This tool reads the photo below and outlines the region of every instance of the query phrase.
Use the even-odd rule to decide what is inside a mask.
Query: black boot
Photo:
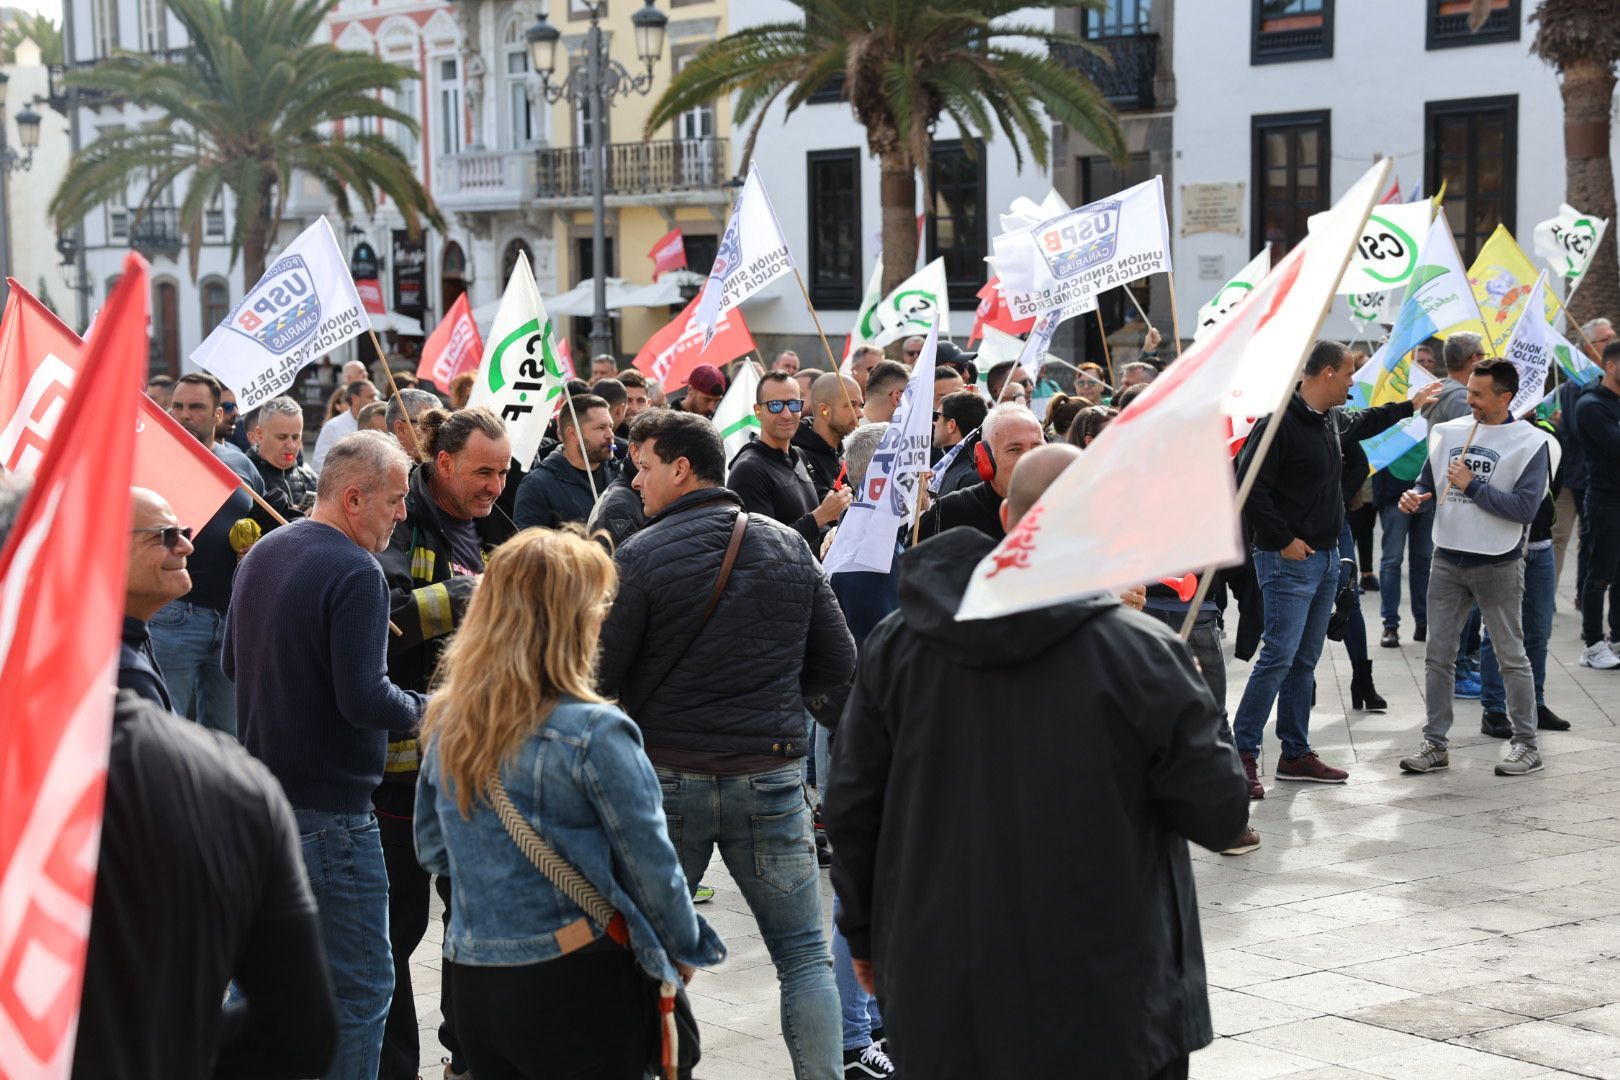
[[[1351,689],[1352,708],[1373,712],[1383,712],[1387,707],[1387,702],[1377,692],[1372,681],[1372,665],[1371,660],[1355,663]]]

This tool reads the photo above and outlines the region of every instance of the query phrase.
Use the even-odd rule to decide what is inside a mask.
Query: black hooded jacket
[[[1186,647],[1167,627],[1101,596],[984,621],[954,620],[972,570],[996,543],[974,529],[952,529],[916,547],[900,559],[900,607],[867,637],[839,733],[824,813],[834,851],[832,880],[842,908],[839,924],[855,957],[872,959],[897,1070],[933,1080],[992,1077],[1141,1078],[1212,1041],[1195,887],[1185,840],[1218,850],[1244,829],[1249,803],[1236,753],[1218,736],[1220,713]]]
[[[807,417],[796,430],[791,444],[802,452],[815,489],[818,504],[832,490],[840,475],[842,464],[839,448],[830,446],[814,429],[812,420]]]
[[[814,512],[821,501],[803,451],[791,444],[786,452],[774,449],[756,437],[742,448],[731,461],[726,487],[735,492],[748,512],[781,522],[804,537],[812,552],[819,554],[822,528],[815,520]]]

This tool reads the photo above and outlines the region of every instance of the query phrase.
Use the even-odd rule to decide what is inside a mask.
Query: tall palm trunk
[[[915,258],[918,247],[918,235],[916,211],[916,181],[915,170],[906,155],[898,151],[889,151],[880,156],[882,222],[881,227],[883,262],[882,290],[887,296],[915,272]]]
[[[1598,316],[1616,317],[1620,310],[1620,264],[1617,259],[1615,217],[1616,199],[1610,151],[1611,125],[1610,112],[1616,77],[1613,67],[1594,58],[1568,62],[1562,69],[1561,93],[1564,105],[1564,129],[1567,201],[1583,213],[1611,221],[1607,231],[1570,306],[1570,319],[1578,325]]]
[[[252,214],[243,235],[242,254],[244,273],[244,289],[250,289],[263,276],[266,265],[267,249],[270,233],[270,222],[261,214]]]

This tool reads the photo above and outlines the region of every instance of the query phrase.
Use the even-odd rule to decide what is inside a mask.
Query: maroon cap
[[[724,375],[714,366],[705,364],[694,367],[687,378],[687,386],[709,396],[718,397],[723,396],[727,385]]]

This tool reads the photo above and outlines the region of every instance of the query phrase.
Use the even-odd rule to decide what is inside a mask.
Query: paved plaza
[[[1492,775],[1504,743],[1478,734],[1479,704],[1458,701],[1449,773],[1403,776],[1395,760],[1416,748],[1422,713],[1422,646],[1407,642],[1399,651],[1377,648],[1377,595],[1364,597],[1378,687],[1390,704],[1385,715],[1350,713],[1350,667],[1342,646],[1331,642],[1319,672],[1319,705],[1313,716],[1313,743],[1325,760],[1352,770],[1347,785],[1273,784],[1269,775],[1278,747],[1267,735],[1267,799],[1252,806],[1263,848],[1242,857],[1194,852],[1216,1042],[1191,1060],[1197,1080],[1349,1080],[1353,1078],[1509,1080],[1570,1076],[1620,1079],[1620,673],[1578,668],[1580,641],[1568,591],[1572,568],[1567,566],[1549,656],[1546,700],[1574,729],[1541,737],[1546,771],[1515,780]],[[718,896],[701,910],[731,949],[725,965],[695,978],[690,993],[704,1032],[703,1080],[750,1080],[793,1076],[780,1038],[776,978],[757,930],[717,857],[708,878]],[[425,1078],[441,1080],[437,995],[440,934],[436,898],[434,922],[416,957]],[[1229,702],[1236,705],[1249,665],[1233,661]]]

